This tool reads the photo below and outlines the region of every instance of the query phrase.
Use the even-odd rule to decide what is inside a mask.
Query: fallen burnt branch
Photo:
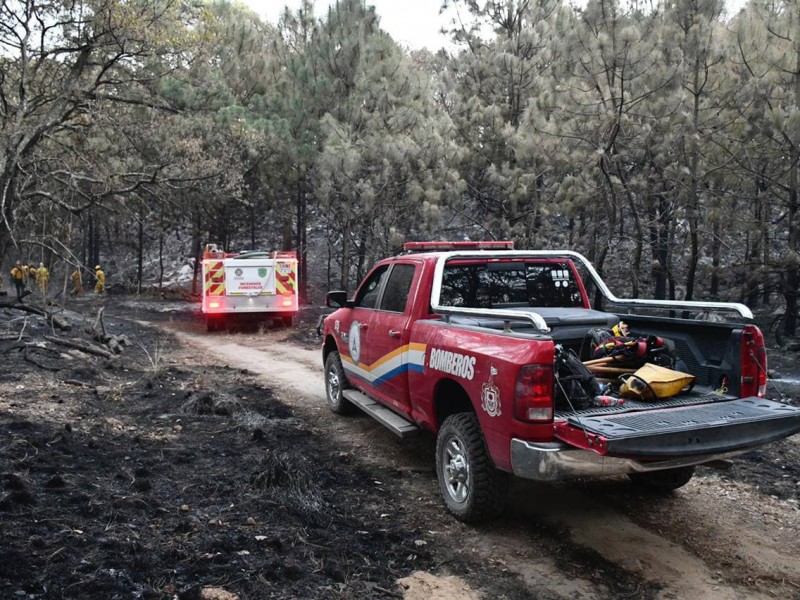
[[[69,385],[77,386],[82,387],[95,387],[91,384],[87,383],[74,379],[65,379],[62,383]]]
[[[114,354],[100,347],[78,339],[66,339],[53,336],[44,336],[44,339],[50,342],[60,345],[79,350],[86,353],[106,358],[112,358]]]
[[[123,335],[108,335],[103,318],[105,307],[101,307],[98,312],[94,325],[91,329],[87,328],[86,331],[91,334],[95,340],[109,347],[114,354],[121,354],[124,347],[130,344],[129,338]]]
[[[28,345],[23,352],[23,356],[24,360],[44,370],[55,372],[62,370],[63,367],[46,364],[41,358],[37,358],[37,355],[52,359],[58,359],[61,357],[60,353],[55,350],[32,345]]]
[[[17,310],[43,317],[57,329],[65,331],[68,331],[72,329],[71,325],[67,320],[60,316],[53,313],[31,305],[23,304],[19,302],[0,302],[0,308]]]
[[[13,341],[15,342],[6,347],[0,349],[0,356],[15,350],[20,351],[26,347],[27,343],[23,341]]]

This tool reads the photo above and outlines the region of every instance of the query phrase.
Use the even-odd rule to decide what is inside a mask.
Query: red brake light
[[[744,328],[741,339],[741,374],[740,397],[754,396],[762,397],[766,394],[767,376],[767,356],[762,332],[755,325],[749,325]]]
[[[527,365],[520,368],[517,378],[515,388],[514,414],[515,418],[521,421],[538,423],[549,422],[553,421],[553,367],[549,365]]]
[[[284,307],[291,307],[293,304],[292,300],[283,300],[280,304]]]
[[[221,303],[218,301],[213,301],[208,303],[210,304],[208,305],[209,309],[218,309],[221,307]]]

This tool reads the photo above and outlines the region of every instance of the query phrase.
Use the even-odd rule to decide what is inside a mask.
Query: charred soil
[[[72,330],[58,332],[46,317],[0,308],[0,505],[0,598],[417,598],[491,597],[496,598],[659,598],[686,591],[664,574],[650,571],[646,556],[633,564],[604,549],[601,528],[581,526],[609,509],[639,531],[656,531],[665,544],[679,545],[689,556],[702,556],[712,577],[699,572],[697,587],[719,585],[733,598],[768,586],[784,598],[800,591],[800,581],[793,572],[742,569],[749,555],[710,550],[717,543],[726,543],[727,525],[702,536],[683,519],[705,519],[714,497],[727,492],[757,505],[757,516],[738,523],[753,527],[771,513],[788,535],[797,533],[800,451],[792,439],[748,455],[727,472],[703,470],[687,490],[657,501],[640,495],[620,480],[553,486],[516,483],[507,516],[492,524],[469,528],[449,518],[440,502],[433,470],[433,440],[424,436],[415,444],[401,443],[364,416],[335,423],[323,405],[286,389],[231,359],[215,356],[213,349],[224,342],[241,346],[244,352],[260,352],[277,343],[298,363],[317,356],[316,323],[320,312],[308,309],[290,330],[270,327],[206,336],[194,306],[114,298],[76,300],[73,312],[59,313],[72,324]],[[105,330],[130,341],[121,354],[105,357],[47,340],[55,335],[89,344],[101,305]],[[205,336],[207,347],[192,347],[185,336]],[[796,402],[796,394],[788,387],[784,398]],[[565,517],[560,516],[573,501],[578,506]]]

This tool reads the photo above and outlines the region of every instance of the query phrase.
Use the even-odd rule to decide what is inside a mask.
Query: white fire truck
[[[263,251],[249,251],[238,253],[226,253],[213,244],[208,244],[205,249],[202,262],[203,283],[202,311],[205,316],[208,331],[214,331],[224,326],[227,317],[239,315],[251,319],[270,317],[282,320],[284,324],[291,325],[294,315],[298,312],[297,257],[294,251],[267,252]]]

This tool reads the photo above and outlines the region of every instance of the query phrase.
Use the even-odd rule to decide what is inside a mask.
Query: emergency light
[[[514,250],[514,241],[428,241],[426,242],[408,242],[404,243],[403,248],[406,252],[440,251],[465,250]]]

